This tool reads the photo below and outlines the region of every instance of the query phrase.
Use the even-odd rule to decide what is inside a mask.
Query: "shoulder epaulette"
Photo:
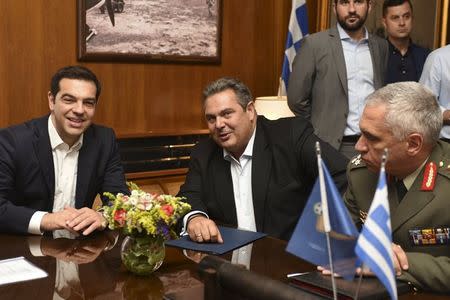
[[[349,167],[350,170],[363,167],[366,167],[366,165],[362,159],[361,156],[361,154],[358,154],[358,155],[354,157],[350,160]]]

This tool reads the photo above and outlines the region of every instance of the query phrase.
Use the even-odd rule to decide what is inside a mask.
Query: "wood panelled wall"
[[[274,95],[277,91],[291,2],[290,0],[223,0],[222,51],[222,61],[220,65],[171,64],[84,63],[98,75],[104,87],[96,114],[96,122],[113,127],[119,135],[140,134],[154,131],[168,132],[187,131],[205,128],[202,117],[200,96],[202,88],[209,82],[221,76],[235,76],[241,78],[251,89],[255,96]],[[48,104],[46,98],[51,75],[60,67],[71,64],[77,64],[76,28],[77,24],[76,0],[2,0],[0,12],[2,23],[0,27],[0,127],[16,124],[48,112]],[[315,10],[316,3],[308,3],[311,9]],[[314,17],[310,18],[310,25],[315,23]]]
[[[119,135],[142,134],[153,131],[168,132],[189,131],[205,128],[202,117],[200,96],[202,88],[209,82],[221,76],[235,76],[241,78],[253,91],[254,96],[274,95],[277,91],[286,35],[286,30],[289,19],[291,0],[223,0],[222,63],[218,65],[166,64],[85,63],[85,65],[94,70],[104,85],[95,121],[114,128]],[[76,26],[77,26],[76,0],[1,0],[0,15],[2,22],[0,29],[0,127],[16,124],[48,112],[46,96],[51,75],[60,67],[71,64],[77,64]],[[307,0],[310,32],[317,31],[318,0]],[[450,31],[447,27],[447,42],[450,41]]]

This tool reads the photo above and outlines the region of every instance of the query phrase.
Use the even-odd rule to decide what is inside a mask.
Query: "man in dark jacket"
[[[272,121],[257,115],[250,91],[242,82],[231,78],[222,78],[210,84],[203,92],[205,117],[212,138],[200,142],[193,151],[186,180],[178,195],[186,197],[193,210],[184,217],[185,228],[191,239],[199,242],[210,241],[222,241],[216,222],[222,223],[253,231],[261,231],[282,239],[289,239],[301,213],[317,176],[317,165],[315,145],[318,140],[321,144],[322,156],[336,182],[341,189],[346,186],[345,169],[347,160],[334,149],[314,135],[312,126],[302,117],[288,118]]]

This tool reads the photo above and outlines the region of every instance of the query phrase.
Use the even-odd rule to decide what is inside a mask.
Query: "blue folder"
[[[262,233],[249,231],[220,226],[218,226],[220,232],[224,242],[222,244],[218,243],[198,243],[192,240],[187,236],[180,237],[179,239],[166,241],[165,244],[167,246],[171,246],[186,249],[220,255],[225,253],[236,249],[246,245],[254,241],[263,238],[268,234]]]

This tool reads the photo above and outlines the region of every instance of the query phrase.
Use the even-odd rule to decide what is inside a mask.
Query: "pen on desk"
[[[304,275],[310,273],[308,272],[303,272],[301,273],[295,273],[287,274],[287,278],[291,278],[292,277]]]

